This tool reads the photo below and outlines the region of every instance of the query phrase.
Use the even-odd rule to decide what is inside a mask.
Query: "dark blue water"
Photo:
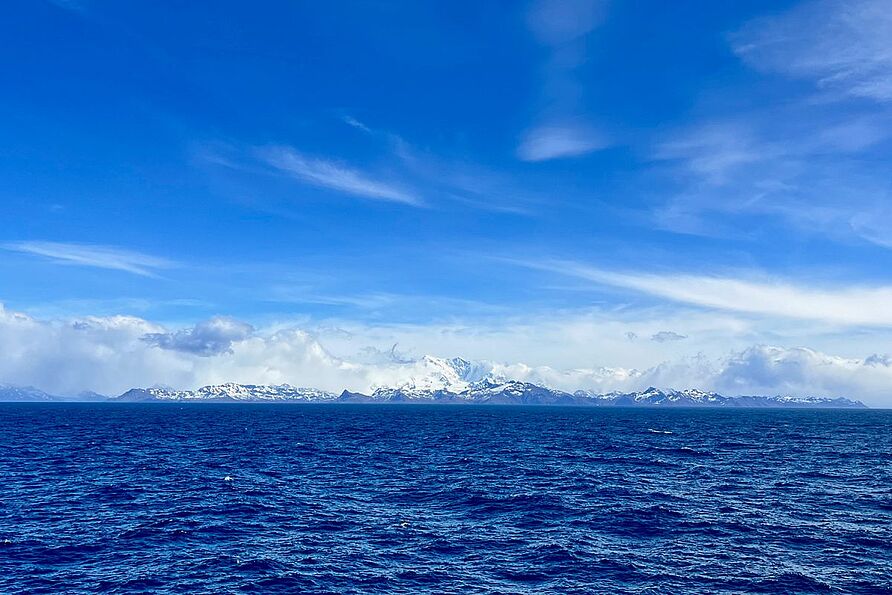
[[[660,410],[434,406],[290,405],[0,404],[0,593],[743,593],[892,593],[892,411]]]

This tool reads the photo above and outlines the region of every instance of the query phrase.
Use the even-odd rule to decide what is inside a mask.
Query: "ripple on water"
[[[602,410],[578,408],[220,405],[0,404],[0,593],[186,592],[249,593],[742,593],[892,592],[889,545],[892,541],[892,411],[802,411]]]

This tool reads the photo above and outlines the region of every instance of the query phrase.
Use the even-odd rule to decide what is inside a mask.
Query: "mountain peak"
[[[427,355],[415,361],[401,365],[400,371],[406,374],[396,382],[370,386],[369,394],[344,390],[339,394],[322,390],[285,384],[271,385],[226,382],[208,385],[192,390],[178,390],[161,386],[132,389],[107,401],[204,402],[396,402],[481,403],[647,407],[651,406],[668,407],[864,407],[863,403],[845,398],[774,396],[742,396],[730,397],[695,388],[681,390],[651,386],[641,391],[600,393],[590,390],[579,390],[569,393],[538,383],[509,378],[494,373],[492,364],[458,358],[443,358]],[[0,385],[0,400],[33,401],[64,400],[34,388]],[[101,394],[83,394],[80,400],[102,400]]]

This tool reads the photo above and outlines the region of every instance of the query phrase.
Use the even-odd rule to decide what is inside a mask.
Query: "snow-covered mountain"
[[[11,385],[0,384],[0,401],[23,401],[32,402],[60,400],[59,397],[54,396],[33,387],[23,387]]]
[[[452,393],[460,393],[468,389],[476,382],[494,378],[490,368],[484,364],[470,361],[460,358],[452,358],[448,359],[429,356],[425,356],[417,361],[405,365],[408,374],[405,380],[391,385],[372,386],[372,392],[384,395],[397,391],[405,395],[406,399],[425,398],[439,391],[444,391]]]
[[[463,383],[448,389],[438,388],[419,388],[413,384],[390,388],[379,388],[368,394],[344,392],[338,399],[342,401],[363,402],[423,402],[497,404],[572,404],[576,402],[574,395],[533,384],[514,380],[497,380],[487,378],[473,383]]]
[[[575,405],[609,407],[778,407],[801,408],[841,408],[864,407],[861,402],[845,398],[774,396],[737,396],[731,397],[695,389],[683,390],[664,390],[651,387],[643,391],[631,392],[614,392],[603,394],[587,391],[565,392],[529,383],[511,380],[499,382],[486,379],[469,385],[465,390],[458,392],[443,390],[408,390],[404,388],[381,388],[367,394],[343,392],[338,401],[370,402],[502,404],[555,405]]]
[[[689,407],[821,407],[831,408],[848,407],[865,407],[861,402],[845,398],[774,396],[724,396],[720,394],[696,389],[678,390],[649,387],[643,391],[625,393],[615,392],[599,394],[588,391],[577,391],[574,395],[582,401],[590,400],[592,405],[609,406],[666,406]]]
[[[334,400],[338,395],[317,389],[296,387],[287,384],[277,385],[257,385],[230,383],[206,386],[193,391],[154,387],[142,389],[132,389],[111,400],[126,402],[163,401],[198,402],[238,402],[288,401],[321,402]]]
[[[426,356],[416,361],[399,365],[402,381],[372,386],[368,393],[343,391],[339,394],[311,388],[296,387],[288,384],[264,385],[229,383],[205,386],[194,390],[177,390],[159,387],[135,388],[108,400],[115,402],[317,402],[503,404],[613,406],[638,407],[864,407],[863,403],[845,398],[776,396],[728,396],[696,389],[681,390],[650,388],[642,391],[600,393],[582,390],[571,393],[534,383],[508,378],[493,371],[493,365],[456,358],[448,359]],[[0,385],[0,400],[33,401],[63,400],[33,388],[23,388]]]

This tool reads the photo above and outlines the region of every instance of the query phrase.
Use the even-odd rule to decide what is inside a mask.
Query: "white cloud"
[[[226,353],[231,353],[233,342],[243,341],[250,337],[254,330],[251,325],[230,318],[216,317],[209,320],[201,322],[189,329],[184,329],[173,332],[146,334],[142,339],[150,344],[161,348],[195,354],[201,356],[211,356]]]
[[[21,385],[34,385],[55,394],[74,394],[85,390],[114,395],[133,387],[164,385],[192,388],[205,384],[232,381],[239,382],[313,384],[323,388],[365,388],[367,383],[359,367],[343,362],[327,353],[309,333],[293,328],[267,332],[263,334],[228,333],[229,348],[197,349],[195,329],[171,330],[139,318],[122,316],[68,320],[41,320],[0,308],[0,351],[5,355],[0,360],[0,382]],[[200,329],[222,325],[217,320],[195,326]],[[248,328],[244,323],[230,321],[226,328]],[[158,346],[157,338],[164,336],[171,338],[164,348]]]
[[[374,200],[393,202],[414,206],[423,206],[422,201],[411,193],[393,184],[375,180],[363,173],[338,163],[320,159],[306,157],[287,147],[268,148],[260,152],[261,156],[267,164],[298,179],[310,184]]]
[[[879,113],[864,115],[829,115],[813,106],[798,106],[757,114],[739,115],[698,124],[676,132],[657,144],[652,156],[671,165],[658,171],[670,174],[670,195],[653,210],[654,224],[664,229],[701,235],[730,236],[758,232],[766,217],[773,218],[799,231],[849,243],[858,240],[888,247],[890,235],[887,231],[889,188],[877,165],[886,161],[883,143],[889,142],[889,116]]]
[[[543,72],[543,105],[535,122],[523,135],[516,150],[518,158],[525,161],[540,161],[577,156],[606,148],[609,144],[603,133],[591,124],[583,104],[584,88],[574,70],[586,60],[585,38],[604,20],[605,4],[602,0],[538,0],[532,3],[527,14],[527,24],[534,38],[549,49],[549,59]]]
[[[790,349],[761,345],[736,353],[724,360],[712,382],[716,390],[736,394],[765,394],[769,392],[800,395],[829,395],[861,398],[871,403],[889,405],[888,384],[892,379],[892,367],[888,356],[872,355],[863,359],[838,357],[825,354],[806,348],[794,348]]]
[[[849,95],[881,101],[892,101],[892,3],[888,0],[830,0],[804,3],[785,13],[752,21],[731,37],[733,49],[747,63],[760,70],[777,72],[794,77],[813,80],[820,88],[839,91]]]
[[[562,125],[543,125],[528,130],[517,150],[518,157],[525,161],[541,161],[559,158],[577,156],[605,148],[608,144],[603,137],[585,125],[560,124]]]
[[[878,246],[892,249],[892,209],[886,195],[881,195],[882,200],[880,205],[866,209],[851,216],[848,222],[852,231],[864,239]]]
[[[732,48],[744,63],[763,73],[774,73],[815,85],[804,92],[797,86],[767,85],[765,99],[756,110],[716,116],[681,130],[657,144],[654,157],[672,163],[669,199],[654,209],[654,223],[664,229],[706,235],[759,233],[767,217],[798,231],[850,243],[854,239],[888,247],[890,235],[885,231],[884,205],[889,199],[888,183],[881,173],[888,159],[889,119],[888,103],[892,95],[892,0],[819,0],[799,3],[792,9],[753,20],[728,37]],[[715,104],[709,112],[721,115],[723,107]],[[772,90],[780,90],[776,102],[770,100]]]
[[[343,320],[329,323],[336,331],[320,328],[314,331],[331,351],[347,359],[354,359],[358,350],[367,345],[387,350],[396,342],[402,353],[446,355],[459,355],[468,359],[534,363],[559,369],[601,367],[651,367],[670,357],[701,351],[717,354],[734,347],[742,348],[764,337],[752,324],[721,313],[672,312],[666,309],[608,310],[592,309],[544,312],[528,311],[521,315],[504,311],[452,316],[444,320],[413,324],[358,323]],[[637,336],[648,337],[667,328],[681,330],[695,338],[682,342],[629,341],[629,331]],[[778,338],[764,335],[765,340]]]
[[[365,392],[376,386],[430,382],[440,372],[435,362],[405,354],[430,352],[443,357],[459,355],[476,359],[476,375],[490,373],[567,390],[637,390],[650,386],[711,389],[730,394],[841,395],[864,399],[876,405],[892,405],[887,388],[892,380],[892,358],[878,353],[861,358],[830,356],[811,349],[760,346],[742,347],[728,354],[681,356],[645,364],[641,352],[668,348],[651,342],[633,346],[620,331],[627,322],[580,318],[532,322],[527,327],[502,324],[496,326],[383,328],[353,326],[341,334],[341,347],[351,342],[356,356],[337,356],[322,343],[334,344],[335,331],[311,331],[287,325],[250,330],[248,324],[216,318],[189,329],[172,330],[139,318],[123,316],[69,320],[41,320],[0,308],[0,383],[35,386],[56,394],[74,394],[86,390],[115,395],[131,388],[161,384],[183,389],[230,381],[246,383],[287,383],[336,391],[345,389]],[[619,352],[626,365],[548,365],[540,362],[549,355],[534,352],[535,342],[551,344],[553,337],[562,336],[576,354],[604,339],[603,357]],[[226,335],[207,350],[196,337],[209,334]],[[520,352],[502,348],[514,344],[526,351],[526,357],[541,360],[537,365],[516,357]],[[389,356],[369,352],[368,345],[386,345]],[[397,357],[393,340],[396,335],[406,347]],[[175,344],[162,345],[150,337],[169,337]],[[571,362],[564,355],[552,363]],[[648,323],[638,323],[637,328],[643,332]],[[600,358],[593,350],[588,358]]]
[[[531,208],[545,199],[533,197],[523,183],[514,177],[495,172],[478,163],[437,154],[414,145],[407,139],[397,133],[368,126],[349,116],[342,118],[346,124],[363,131],[388,147],[388,157],[399,161],[399,169],[423,185],[431,198],[440,198],[483,210],[521,215],[533,214]]]
[[[684,131],[657,146],[654,156],[658,159],[679,161],[691,172],[714,184],[719,184],[727,181],[730,175],[743,166],[778,157],[778,149],[755,140],[752,129],[742,122],[717,122],[703,125]]]
[[[418,146],[396,133],[344,116],[340,120],[362,132],[368,148],[376,150],[381,172],[397,172],[387,176],[359,170],[336,160],[314,158],[289,146],[276,146],[240,148],[221,143],[208,143],[195,148],[196,158],[205,164],[239,173],[247,184],[256,184],[256,176],[284,175],[304,183],[370,199],[394,202],[419,207],[441,208],[460,204],[482,210],[520,215],[531,215],[545,203],[552,203],[552,198],[533,192],[523,179],[492,170],[484,164],[448,153],[438,153]],[[423,188],[423,198],[416,190]]]
[[[692,174],[713,185],[739,186],[747,182],[761,184],[772,181],[783,184],[784,178],[799,183],[803,173],[811,176],[807,163],[828,155],[843,159],[870,149],[888,138],[888,118],[877,115],[826,119],[816,114],[806,127],[781,121],[786,117],[779,113],[775,122],[760,116],[738,116],[701,123],[677,132],[656,146],[653,156],[657,159],[677,162]]]
[[[177,266],[173,261],[117,247],[90,244],[41,241],[23,241],[4,244],[3,249],[45,257],[60,264],[77,265],[123,271],[142,276],[154,276],[154,270]]]
[[[543,197],[534,195],[524,184],[522,180],[496,172],[477,162],[470,162],[463,159],[448,158],[414,146],[402,137],[392,133],[379,133],[387,138],[394,156],[400,160],[400,166],[420,180],[434,194],[453,202],[483,210],[520,215],[531,215],[545,201]]]
[[[367,125],[353,117],[348,115],[342,116],[342,121],[346,124],[352,127],[362,131],[366,133],[371,133],[373,132]]]
[[[775,317],[821,321],[829,324],[885,327],[892,326],[892,286],[849,286],[842,288],[824,288],[804,286],[781,280],[757,280],[742,278],[680,274],[665,274],[619,273],[591,267],[572,262],[551,262],[547,263],[527,263],[533,267],[588,280],[601,284],[628,289],[680,303],[708,308]]]
[[[651,336],[651,340],[660,343],[670,342],[675,341],[680,341],[688,338],[686,337],[688,336],[677,333],[673,331],[659,331]]]
[[[892,379],[892,358],[884,355],[872,355],[863,359],[832,356],[807,348],[787,348],[764,345],[756,345],[722,357],[710,358],[700,355],[667,362],[645,369],[607,368],[579,369],[561,371],[548,367],[531,367],[520,364],[492,366],[494,371],[515,378],[566,390],[584,389],[600,392],[641,390],[650,386],[712,390],[729,396],[754,395],[839,396],[860,399],[873,406],[889,406],[892,402],[887,388]]]

